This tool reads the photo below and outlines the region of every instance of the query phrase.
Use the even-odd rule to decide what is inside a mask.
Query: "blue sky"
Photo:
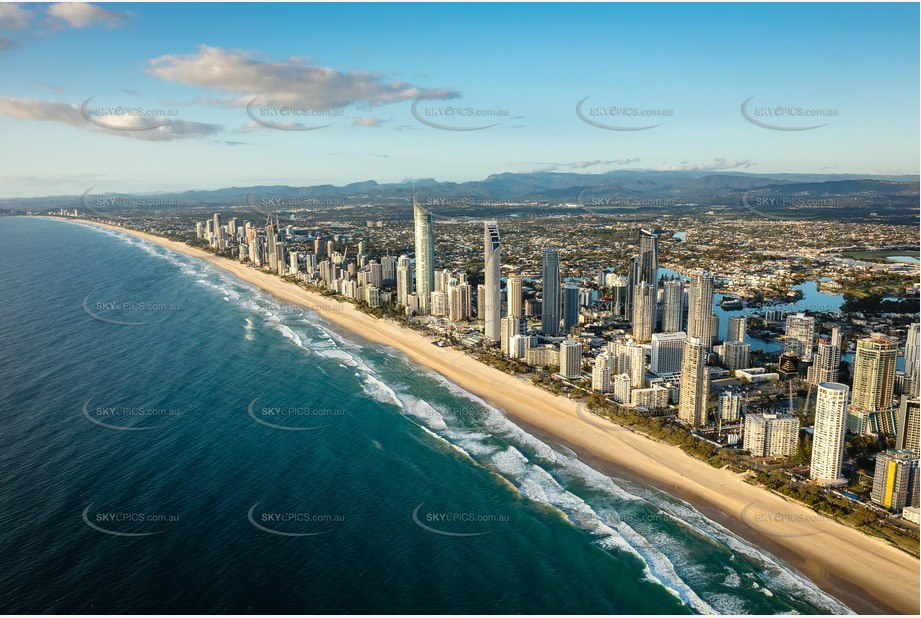
[[[387,182],[426,177],[458,181],[478,179],[493,173],[542,170],[600,172],[616,169],[690,169],[713,171],[917,174],[919,170],[919,8],[917,4],[489,4],[337,4],[80,4],[0,4],[0,124],[3,197],[114,191],[143,191],[273,184],[339,184],[370,179]],[[489,117],[438,116],[449,109],[463,108]],[[595,127],[575,113],[583,98],[582,117],[618,130]],[[625,107],[653,116],[626,115]],[[118,108],[141,110],[128,116]]]

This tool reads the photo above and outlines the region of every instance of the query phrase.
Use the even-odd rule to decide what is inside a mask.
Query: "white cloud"
[[[89,3],[72,2],[52,4],[48,9],[49,17],[59,20],[71,27],[81,29],[97,23],[103,23],[110,27],[116,27],[124,18],[124,14],[110,11]]]
[[[181,120],[169,117],[150,117],[126,115],[117,115],[93,116],[93,121],[88,120],[80,106],[45,100],[0,98],[0,116],[30,121],[46,121],[62,123],[76,128],[102,134],[125,137],[147,141],[170,141],[216,134],[222,131],[221,126]]]
[[[28,27],[30,20],[34,17],[34,13],[28,10],[24,9],[17,3],[0,3],[0,30],[9,31],[15,31],[22,30]]]
[[[405,82],[389,82],[381,75],[368,72],[342,72],[330,68],[312,65],[302,58],[291,58],[281,62],[259,58],[248,52],[228,50],[202,45],[194,55],[167,55],[149,60],[149,73],[162,79],[199,87],[210,91],[234,95],[231,99],[211,100],[212,105],[230,104],[244,106],[258,96],[260,105],[297,106],[315,109],[334,109],[356,104],[370,107],[420,98],[435,99],[457,98],[459,94],[453,90],[421,88]]]
[[[687,161],[682,161],[676,165],[667,165],[662,168],[663,171],[715,171],[737,169],[746,169],[757,164],[749,159],[739,160],[727,160],[723,158],[714,158],[708,163],[703,163],[691,164]]]
[[[383,121],[379,118],[367,116],[357,117],[353,122],[354,126],[365,127],[380,127]]]

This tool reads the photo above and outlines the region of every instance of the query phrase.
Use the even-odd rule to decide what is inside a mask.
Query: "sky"
[[[551,171],[593,173],[622,169],[808,173],[919,174],[919,4],[252,4],[0,3],[0,198],[83,193],[167,191],[278,184],[299,186],[363,181],[398,182],[412,177],[465,182],[504,172]]]

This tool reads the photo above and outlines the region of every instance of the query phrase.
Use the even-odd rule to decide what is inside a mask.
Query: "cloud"
[[[48,15],[59,26],[63,21],[68,27],[82,29],[97,23],[102,23],[110,27],[116,27],[123,21],[125,14],[110,11],[89,3],[62,3],[52,4],[48,9]]]
[[[304,58],[291,58],[280,62],[258,58],[249,52],[228,50],[202,45],[194,55],[166,55],[149,60],[148,73],[165,80],[199,87],[210,91],[234,95],[233,99],[210,101],[214,105],[231,103],[236,106],[244,106],[258,96],[260,105],[296,106],[314,109],[334,109],[356,104],[370,107],[421,98],[432,99],[457,98],[460,94],[453,90],[421,88],[405,82],[390,82],[378,74],[367,72],[342,72],[329,68],[312,65]]]
[[[221,126],[181,120],[168,117],[148,117],[128,115],[109,115],[94,117],[96,124],[88,120],[84,114],[81,106],[45,100],[0,98],[0,117],[8,117],[21,120],[57,122],[76,128],[102,134],[126,137],[147,141],[168,141],[216,134],[223,130]]]
[[[14,40],[6,37],[0,36],[0,51],[4,51],[16,48],[19,44]]]
[[[9,31],[16,31],[23,30],[28,27],[30,21],[34,16],[33,12],[22,8],[18,3],[0,3],[0,30]]]
[[[353,123],[354,126],[363,127],[380,127],[383,121],[379,118],[367,116],[362,116],[355,119]]]
[[[723,158],[714,158],[708,163],[703,163],[691,164],[686,161],[682,161],[677,165],[667,165],[662,168],[663,171],[715,171],[735,169],[746,169],[757,164],[749,159],[739,160],[727,160]]]
[[[548,166],[532,170],[534,172],[548,172],[557,171],[561,169],[576,169],[580,170],[598,166],[609,166],[616,165],[621,166],[639,162],[642,160],[638,157],[624,157],[619,159],[609,160],[587,160],[571,162],[538,162],[538,164]]]

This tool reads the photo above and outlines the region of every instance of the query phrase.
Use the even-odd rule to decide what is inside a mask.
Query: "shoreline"
[[[824,518],[803,506],[743,481],[741,475],[717,469],[687,455],[677,447],[658,442],[581,409],[576,402],[552,394],[523,380],[488,366],[457,350],[434,347],[426,337],[393,321],[374,318],[356,309],[352,304],[329,299],[237,262],[172,240],[126,228],[85,220],[73,221],[122,232],[209,263],[273,295],[276,299],[312,309],[331,325],[361,339],[398,350],[411,361],[433,371],[506,412],[512,420],[531,433],[574,450],[582,460],[606,474],[641,481],[684,500],[718,523],[784,562],[826,592],[859,613],[919,614],[919,560],[881,540]]]

